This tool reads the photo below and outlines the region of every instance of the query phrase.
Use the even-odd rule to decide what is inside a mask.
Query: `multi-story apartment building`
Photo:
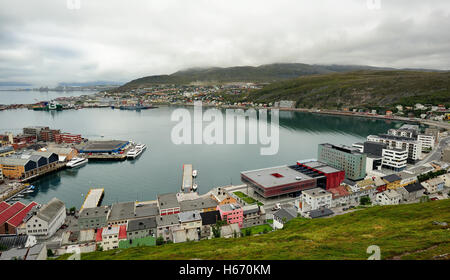
[[[110,208],[107,206],[98,206],[100,207],[88,208],[84,208],[79,212],[78,223],[80,230],[89,229],[95,229],[104,227],[108,225],[108,219],[110,212]]]
[[[417,140],[421,142],[422,144],[422,149],[434,149],[435,139],[436,141],[435,136],[432,135],[420,134],[417,136]]]
[[[422,142],[418,141],[413,138],[383,134],[378,135],[370,135],[367,137],[367,141],[383,143],[387,144],[387,147],[394,148],[402,150],[406,149],[408,152],[408,156],[407,161],[410,163],[414,163],[419,160],[422,150]]]
[[[340,169],[345,171],[345,176],[352,180],[359,180],[364,178],[366,174],[366,155],[358,151],[358,149],[352,147],[341,145],[333,145],[328,143],[324,143],[319,145],[318,150],[318,160],[327,164],[335,168]]]
[[[406,149],[388,148],[384,148],[382,151],[382,166],[385,168],[391,169],[398,172],[406,168],[407,165],[408,153]]]
[[[395,205],[399,204],[403,196],[396,191],[392,189],[388,189],[387,191],[381,192],[376,195],[376,202],[380,205]]]

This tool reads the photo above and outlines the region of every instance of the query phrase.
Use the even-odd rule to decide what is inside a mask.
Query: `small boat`
[[[15,196],[21,198],[25,196],[23,194],[19,194]]]
[[[147,147],[145,144],[138,143],[135,147],[135,149],[145,150]]]
[[[192,177],[196,178],[198,174],[198,171],[197,170],[193,170],[192,175]]]
[[[66,166],[71,168],[78,167],[84,165],[88,162],[88,159],[86,158],[80,158],[76,157],[74,158],[66,164]]]
[[[197,191],[198,187],[198,185],[194,183],[192,187],[192,191],[194,192]]]
[[[32,193],[35,191],[30,189],[25,191],[22,193],[29,194],[27,193]]]
[[[138,156],[142,154],[143,150],[144,149],[131,149],[127,154],[127,158],[132,159],[134,159],[138,157]]]

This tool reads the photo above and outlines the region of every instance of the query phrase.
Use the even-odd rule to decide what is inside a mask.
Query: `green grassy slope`
[[[281,100],[292,100],[297,101],[297,106],[304,108],[339,108],[345,106],[358,106],[365,105],[369,107],[384,107],[398,103],[405,105],[414,105],[415,103],[450,104],[450,72],[390,71],[363,70],[351,72],[304,76],[294,79],[273,83],[261,89],[244,96],[235,97],[241,101],[245,100],[261,103],[266,103]]]
[[[217,239],[159,246],[134,248],[123,250],[119,249],[102,252],[95,252],[82,255],[82,259],[90,260],[105,259],[218,259],[316,259],[367,259],[368,255],[366,251],[369,245],[378,245],[381,249],[381,259],[389,259],[394,257],[420,259],[420,258],[431,259],[435,256],[450,253],[450,228],[434,225],[432,221],[437,221],[450,223],[450,200],[443,200],[416,204],[392,206],[378,206],[330,218],[311,220],[300,218],[290,221],[284,229],[258,236],[242,237],[234,239]]]

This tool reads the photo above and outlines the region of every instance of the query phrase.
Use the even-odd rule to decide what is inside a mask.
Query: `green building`
[[[360,152],[354,148],[342,145],[334,145],[327,143],[319,144],[318,149],[318,160],[338,169],[344,170],[346,178],[354,181],[363,179],[366,175],[366,155]]]

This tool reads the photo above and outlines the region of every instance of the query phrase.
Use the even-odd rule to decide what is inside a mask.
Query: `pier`
[[[95,189],[90,189],[86,196],[83,204],[80,209],[81,210],[85,208],[94,208],[100,205],[104,195],[104,189],[102,188],[99,188]]]
[[[183,175],[181,191],[183,192],[187,191],[186,192],[192,191],[191,190],[193,184],[192,175],[192,164],[184,164],[183,167]]]

